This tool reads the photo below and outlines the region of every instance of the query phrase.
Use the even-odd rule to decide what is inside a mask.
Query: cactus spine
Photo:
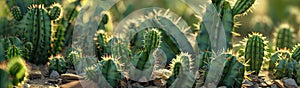
[[[52,71],[56,71],[60,74],[62,74],[66,72],[67,70],[67,65],[65,59],[61,56],[58,55],[58,56],[50,58],[51,60],[49,66],[49,75]]]
[[[267,41],[265,41],[265,37],[262,37],[262,35],[257,33],[252,33],[254,34],[249,35],[248,39],[243,40],[248,42],[246,42],[245,56],[245,60],[249,66],[247,67],[246,68],[247,71],[254,71],[254,74],[257,75],[260,71],[264,57],[267,53],[268,52],[265,52],[267,48],[266,46]]]
[[[292,58],[298,62],[299,62],[300,58],[300,44],[296,44],[298,45],[295,45],[294,50],[293,48]]]
[[[294,44],[294,36],[293,31],[294,29],[290,26],[287,24],[282,24],[278,27],[280,28],[277,28],[275,33],[277,33],[273,36],[275,36],[275,43],[274,43],[276,47],[275,49],[281,49],[283,48],[292,49]]]
[[[130,61],[132,60],[131,55],[131,51],[129,47],[129,43],[125,43],[127,42],[122,39],[118,38],[116,39],[115,40],[112,45],[112,55],[114,58],[118,58],[121,64],[122,64],[121,68],[122,66],[122,70],[127,69],[128,69],[130,65]]]

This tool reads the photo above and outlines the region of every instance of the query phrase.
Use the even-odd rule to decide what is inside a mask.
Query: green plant
[[[267,41],[264,39],[266,38],[261,35],[263,34],[254,33],[250,35],[249,34],[248,38],[246,38],[243,40],[247,42],[246,43],[245,56],[244,56],[246,64],[250,65],[246,67],[247,72],[248,71],[253,71],[254,73],[252,74],[258,75],[260,71],[262,64],[262,63],[264,60],[265,55],[267,55],[266,48],[267,50],[267,43],[266,45]]]
[[[86,76],[87,78],[96,82],[99,86],[106,87],[110,87],[110,86],[114,88],[118,87],[121,79],[121,73],[119,64],[116,60],[115,58],[109,57],[104,57],[103,60],[96,64],[95,65],[95,66],[90,67],[85,70]],[[104,83],[109,83],[109,85],[108,85]]]
[[[281,49],[277,51],[271,56],[269,64],[269,71],[274,72],[276,65],[276,64],[278,61],[279,60],[282,58],[289,58],[290,56],[290,51],[285,49]]]
[[[292,54],[292,58],[298,62],[299,62],[300,58],[300,44],[299,44],[295,45],[295,46],[292,52],[294,52]]]
[[[294,29],[290,26],[287,24],[282,24],[276,29],[275,29],[276,31],[274,35],[275,36],[274,40],[275,38],[274,42],[275,40],[274,45],[275,43],[275,49],[281,49],[283,48],[292,49],[294,45],[294,36],[293,31]]]
[[[2,38],[0,40],[0,61],[7,60],[12,57],[14,56],[18,56],[19,55],[23,57],[25,57],[27,56],[23,54],[23,51],[26,51],[23,49],[27,49],[25,48],[24,48],[20,39],[16,37],[10,36],[12,37]]]
[[[12,59],[11,57],[9,61],[8,61],[6,70],[8,73],[10,77],[11,84],[14,86],[18,86],[22,84],[23,84],[23,83],[26,79],[27,75],[28,75],[26,66],[25,65],[25,61],[20,57],[13,57]]]
[[[132,55],[131,51],[129,47],[129,43],[128,43],[124,40],[120,38],[115,38],[112,43],[111,45],[112,55],[113,57],[119,59],[119,62],[123,64],[121,66],[122,70],[124,70],[130,68],[130,62],[132,59]]]
[[[1,76],[0,80],[1,84],[0,87],[3,88],[8,88],[9,84],[9,80],[8,82],[9,78],[9,76],[7,72],[5,70],[1,69],[0,70],[0,76]]]
[[[185,53],[181,53],[180,55],[177,55],[175,59],[172,59],[172,61],[170,65],[169,64],[170,68],[171,73],[172,72],[168,79],[167,78],[167,82],[166,86],[169,87],[173,87],[171,88],[176,87],[186,88],[190,88],[194,85],[193,79],[194,81],[193,76],[192,74],[187,74],[191,72],[192,72],[193,67],[192,63],[193,63],[191,58],[190,55],[189,55]],[[180,84],[180,86],[175,86],[173,85],[178,85],[176,84]],[[188,79],[185,79],[186,78]]]
[[[22,56],[21,50],[17,47],[14,45],[13,45],[9,47],[7,51],[7,58],[12,58],[18,56]]]
[[[207,8],[205,13],[203,17],[203,21],[200,24],[200,30],[196,38],[198,45],[198,47],[200,51],[204,51],[206,50],[211,51],[212,47],[222,46],[224,45],[218,45],[220,41],[223,41],[220,35],[222,35],[223,31],[222,32],[221,28],[224,28],[225,36],[226,38],[225,43],[226,41],[226,45],[225,49],[232,49],[232,38],[234,30],[234,25],[236,24],[234,21],[234,17],[240,14],[246,14],[246,13],[252,6],[256,0],[237,0],[232,9],[231,6],[229,2],[224,0],[212,0],[212,2]],[[210,36],[209,32],[210,33],[215,34],[220,34],[217,36]],[[220,20],[217,19],[220,18]],[[217,14],[214,13],[216,12]]]
[[[106,48],[108,44],[109,39],[106,37],[108,37],[105,31],[103,30],[98,30],[96,34],[95,35],[94,39],[95,45],[96,49],[95,47],[95,52],[98,59],[100,61],[102,60],[102,56],[107,55],[105,54],[109,54],[108,53],[109,48],[107,51],[107,48]]]
[[[49,75],[52,71],[56,71],[60,74],[62,74],[66,72],[67,70],[67,63],[63,57],[58,55],[58,56],[50,58],[51,60],[49,66]]]
[[[78,63],[82,56],[82,55],[79,51],[75,50],[69,50],[71,49],[73,48],[71,48],[69,49],[67,50],[69,51],[67,51],[65,56],[66,58],[67,64],[69,68],[74,68],[75,65],[76,67],[76,63]]]
[[[28,12],[24,15],[20,25],[19,28],[18,34],[22,40],[25,42],[31,42],[33,46],[33,49],[29,61],[36,64],[44,64],[48,62],[49,61],[48,58],[50,56],[51,50],[51,37],[52,25],[51,21],[54,21],[50,19],[54,19],[56,20],[60,19],[59,16],[52,15],[50,18],[50,15],[54,13],[56,14],[60,13],[61,15],[61,12],[52,12],[55,11],[61,11],[63,10],[58,10],[59,6],[57,4],[53,4],[52,8],[49,9],[51,14],[44,8],[44,5],[42,5],[34,4],[29,7],[30,8]]]
[[[51,37],[52,35],[51,42],[51,55],[55,55],[62,51],[64,46],[64,36],[65,28],[61,25],[56,25],[58,26],[53,26],[52,32]]]

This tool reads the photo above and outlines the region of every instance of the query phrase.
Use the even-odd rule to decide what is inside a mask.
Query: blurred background
[[[257,2],[253,8],[251,12],[249,12],[245,15],[236,17],[236,21],[240,24],[236,29],[236,32],[241,34],[240,38],[237,38],[237,40],[241,40],[243,37],[252,32],[261,32],[265,36],[271,39],[273,38],[274,29],[283,23],[287,23],[295,29],[294,32],[298,41],[300,41],[300,31],[299,33],[300,25],[299,27],[300,21],[300,0],[257,0]],[[188,7],[185,3],[181,2],[181,0],[119,0],[121,1],[111,8],[110,12],[111,17],[113,20],[113,25],[117,25],[118,22],[128,15],[134,11],[138,9],[149,7],[159,7],[169,9],[173,12],[177,13],[177,15],[182,16],[185,21],[191,26],[192,31],[196,32],[199,30],[192,24],[198,23],[199,19],[195,16],[193,10]],[[0,13],[0,24],[2,24],[0,28],[3,30],[5,29],[3,25],[6,21],[4,20],[11,20],[12,18],[9,7],[10,3],[6,3],[6,0],[0,0],[0,6],[1,4]],[[48,5],[54,2],[62,3],[63,7],[70,3],[76,0],[36,0],[39,1],[44,1]],[[89,0],[82,0],[82,3],[84,3]],[[236,0],[228,0],[233,2]],[[199,0],[200,2],[205,0]],[[113,27],[109,28],[113,30]],[[24,0],[29,1],[31,0]]]

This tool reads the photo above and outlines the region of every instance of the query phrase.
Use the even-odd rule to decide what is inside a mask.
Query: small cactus
[[[294,44],[294,37],[293,30],[294,30],[290,25],[286,24],[282,24],[278,27],[280,28],[277,28],[275,34],[274,33],[275,39],[274,41],[276,42],[274,43],[275,45],[275,49],[281,49],[283,48],[292,49]]]
[[[103,60],[98,63],[94,66],[89,67],[86,69],[85,70],[86,76],[89,80],[93,80],[94,82],[98,83],[99,86],[106,87],[110,87],[114,88],[118,87],[119,84],[121,79],[121,73],[119,69],[119,64],[114,58],[105,56],[107,57],[103,57]],[[109,85],[105,84],[108,83],[109,83]],[[100,75],[99,73],[100,71]]]
[[[292,52],[294,52],[292,54],[292,58],[298,62],[300,61],[300,44],[297,44],[294,48]]]
[[[14,86],[18,86],[22,84],[23,84],[24,80],[25,81],[28,74],[27,73],[27,69],[25,65],[25,61],[20,57],[12,57],[14,58],[10,58],[9,62],[7,63],[7,67],[6,69],[9,74],[11,78],[11,80],[10,80],[12,85]]]
[[[15,20],[16,19],[18,21],[20,21],[23,17],[22,13],[20,9],[21,8],[17,6],[13,6],[15,7],[11,8],[11,12]]]
[[[269,71],[274,72],[276,65],[277,62],[282,58],[289,58],[290,56],[290,51],[285,49],[281,49],[277,51],[271,56],[269,64]]]
[[[175,59],[172,59],[172,61],[170,65],[169,64],[170,68],[171,72],[172,72],[170,76],[167,80],[167,87],[179,87],[179,86],[175,86],[173,85],[180,84],[180,86],[180,87],[184,88],[190,88],[192,87],[194,83],[193,80],[195,79],[191,79],[193,75],[188,73],[191,73],[191,69],[193,69],[192,65],[193,61],[192,63],[190,56],[186,55],[188,54],[182,53],[179,55],[177,55]]]
[[[9,48],[7,51],[7,58],[12,58],[18,56],[22,56],[21,50],[17,47],[14,45],[13,45],[10,47]]]
[[[50,9],[49,12],[50,19],[56,21],[54,20],[59,20],[62,16],[63,12],[62,14],[62,8],[60,4],[56,3],[54,4],[52,4],[49,9]]]
[[[96,55],[97,56],[99,61],[102,60],[102,57],[107,54],[108,54],[107,50],[106,49],[108,42],[109,41],[107,37],[108,37],[105,31],[103,30],[98,30],[96,34],[95,35],[94,40],[96,49],[95,47],[95,51]]]
[[[49,75],[52,71],[56,71],[60,74],[62,74],[66,72],[67,70],[67,64],[64,58],[63,57],[58,55],[58,56],[50,58],[51,60],[49,66]]]
[[[266,45],[267,41],[264,39],[266,38],[261,36],[263,35],[256,33],[252,33],[254,34],[248,36],[250,37],[246,39],[243,41],[247,41],[246,43],[245,56],[245,60],[249,66],[247,67],[246,68],[247,71],[254,71],[254,74],[257,75],[260,71],[262,64],[263,61],[266,54],[267,54],[266,49],[267,49]]]

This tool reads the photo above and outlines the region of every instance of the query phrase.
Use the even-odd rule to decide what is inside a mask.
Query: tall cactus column
[[[261,68],[264,57],[266,53],[265,51],[266,49],[267,42],[265,41],[265,37],[262,37],[262,35],[257,33],[253,33],[252,35],[249,35],[249,38],[245,39],[246,43],[245,56],[245,60],[249,66],[247,67],[246,68],[247,71],[254,71],[254,74],[257,75],[258,75],[259,72]]]

